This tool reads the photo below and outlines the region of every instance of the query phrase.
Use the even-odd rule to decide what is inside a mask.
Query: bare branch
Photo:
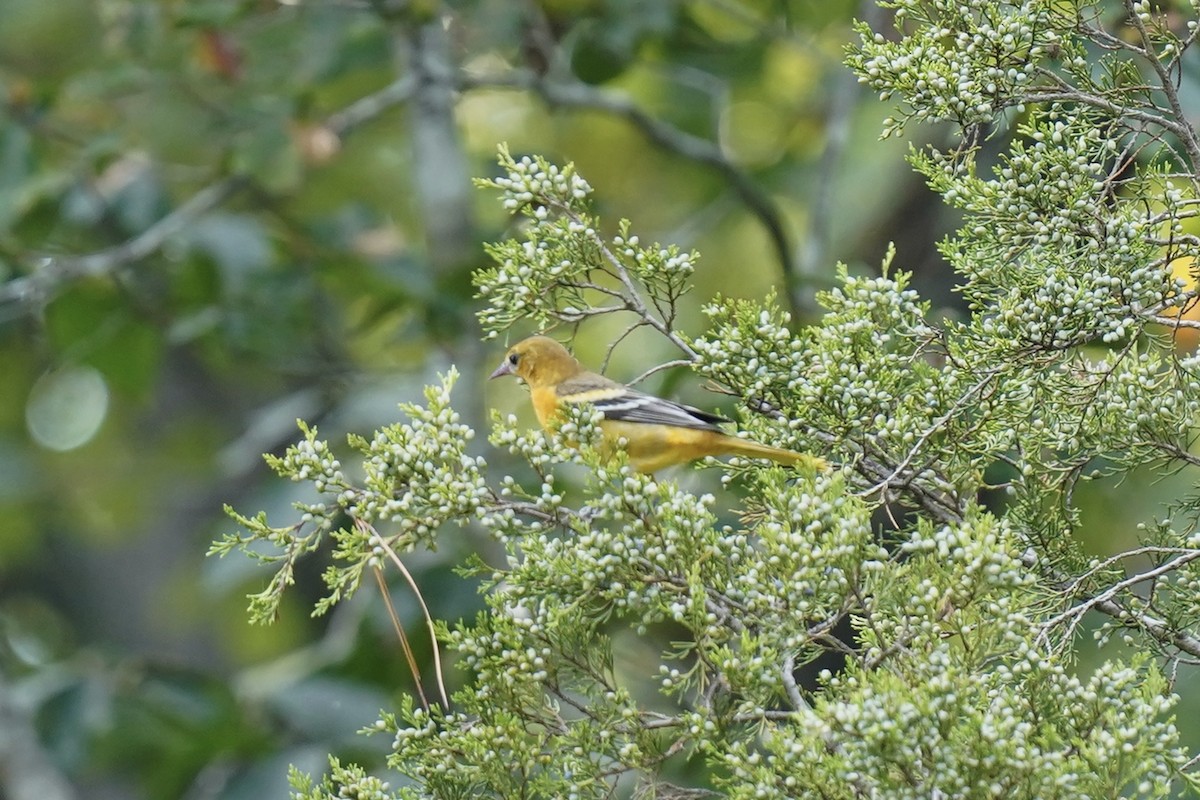
[[[113,247],[82,255],[43,255],[38,266],[26,274],[0,285],[0,305],[13,304],[21,307],[22,312],[38,310],[50,302],[68,285],[78,280],[112,274],[121,268],[153,255],[170,239],[187,229],[201,217],[225,203],[251,183],[248,174],[232,174],[203,187],[172,211],[137,235]],[[370,95],[360,98],[327,118],[323,127],[338,138],[344,137],[361,125],[408,99],[413,92],[413,81],[403,78]]]
[[[811,707],[801,694],[794,675],[795,665],[795,654],[790,654],[785,658],[781,668],[781,674],[788,700],[797,711],[812,711]]]
[[[1170,328],[1187,328],[1200,330],[1200,320],[1196,320],[1182,317],[1176,317],[1157,315],[1149,315],[1147,318],[1151,321]]]
[[[1128,119],[1149,125],[1171,133],[1186,142],[1189,128],[1178,120],[1156,114],[1134,107],[1118,104],[1100,95],[1082,90],[1068,83],[1055,73],[1045,70],[1040,70],[1041,75],[1054,81],[1058,88],[1035,88],[1031,90],[1029,99],[1034,102],[1051,103],[1057,102],[1076,103],[1096,108],[1110,114],[1116,119]]]
[[[19,693],[0,675],[0,739],[0,794],[11,800],[75,800],[77,793],[54,759],[45,749],[33,721],[33,709],[26,708],[19,698]]]
[[[1147,580],[1152,580],[1180,568],[1200,557],[1200,549],[1181,549],[1178,557],[1153,569],[1136,574],[1093,596],[1085,598],[1077,605],[1042,624],[1036,641],[1047,644],[1052,627],[1068,622],[1068,636],[1064,637],[1064,643],[1070,639],[1080,620],[1087,611],[1096,611],[1111,617],[1127,627],[1141,631],[1160,644],[1172,647],[1200,659],[1200,638],[1189,632],[1175,628],[1147,612],[1129,608],[1116,599],[1117,594]],[[1069,578],[1051,570],[1046,576],[1056,591],[1070,594],[1078,585],[1081,578]],[[1031,549],[1020,558],[1027,568],[1036,569],[1038,561],[1038,555]]]
[[[1173,79],[1155,51],[1149,33],[1133,0],[1123,0],[1127,16],[1139,33],[1144,56],[1159,79],[1159,89],[1167,99],[1174,120],[1178,122],[1178,128],[1171,130],[1182,140],[1194,172],[1200,172],[1200,141],[1198,141],[1196,131],[1187,121],[1189,117],[1183,108]]]
[[[324,123],[324,127],[339,137],[347,136],[364,123],[372,121],[390,109],[408,101],[414,92],[416,85],[412,77],[407,75],[378,91],[353,101],[344,108],[328,116]]]
[[[1173,628],[1165,622],[1150,615],[1129,609],[1113,599],[1105,599],[1094,602],[1093,608],[1129,626],[1143,631],[1161,644],[1173,646],[1195,657],[1200,658],[1200,639],[1191,633]]]
[[[167,240],[184,230],[202,216],[220,205],[240,190],[248,182],[244,176],[236,175],[221,180],[202,189],[173,211],[136,236],[119,245],[89,254],[77,256],[47,256],[35,271],[0,285],[0,303],[19,303],[31,308],[40,308],[53,299],[65,285],[80,279],[108,274],[123,266],[147,257],[158,250]]]
[[[639,320],[627,326],[625,330],[609,343],[606,349],[605,355],[601,363],[600,372],[603,374],[607,372],[608,366],[612,355],[615,351],[616,347],[627,337],[635,331],[647,324],[646,322]]]

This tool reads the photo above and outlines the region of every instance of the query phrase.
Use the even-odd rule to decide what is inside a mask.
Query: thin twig
[[[966,391],[953,405],[947,412],[932,423],[927,430],[921,434],[902,461],[893,469],[889,475],[869,488],[860,493],[864,497],[884,490],[910,465],[926,442],[959,412],[964,405],[969,400],[995,377],[995,372],[986,372],[980,380]]]
[[[1188,319],[1189,318],[1158,315],[1151,315],[1147,317],[1150,321],[1172,328],[1181,328],[1200,329],[1200,320]]]
[[[627,326],[625,330],[610,342],[606,349],[605,355],[600,366],[600,373],[605,375],[612,355],[621,341],[640,328],[648,324],[643,320],[639,320]]]
[[[1060,76],[1045,71],[1044,75],[1055,78],[1062,88],[1058,91],[1046,89],[1036,89],[1030,92],[1029,102],[1048,103],[1077,103],[1093,107],[1110,114],[1119,119],[1124,118],[1148,124],[1173,134],[1182,140],[1187,140],[1186,124],[1174,120],[1132,107],[1120,105],[1098,95],[1085,92],[1063,82]]]
[[[1068,591],[1073,591],[1085,581],[1105,570],[1112,568],[1124,560],[1152,555],[1179,555],[1196,552],[1193,548],[1166,547],[1162,546],[1150,545],[1122,552],[1109,557],[1098,563],[1082,574],[1073,577],[1069,584],[1062,588]]]
[[[678,359],[659,364],[645,371],[629,382],[629,386],[634,386],[658,372],[676,367],[689,366],[693,364],[692,360],[684,359]]]
[[[665,319],[660,319],[647,307],[633,278],[621,260],[607,245],[598,232],[592,231],[591,238],[610,270],[600,266],[600,269],[617,280],[624,289],[620,294],[626,309],[642,319],[645,324],[661,334],[687,355],[690,361],[696,361],[699,357],[695,350],[677,333],[670,326]],[[571,221],[578,223],[584,222],[574,211],[564,206],[556,204],[559,210]]]

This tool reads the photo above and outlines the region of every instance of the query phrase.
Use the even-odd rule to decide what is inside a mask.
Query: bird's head
[[[498,368],[490,375],[491,379],[507,375],[514,375],[522,379],[532,387],[548,386],[556,384],[578,372],[580,368],[578,363],[562,344],[548,337],[542,336],[533,336],[520,341],[509,348]]]

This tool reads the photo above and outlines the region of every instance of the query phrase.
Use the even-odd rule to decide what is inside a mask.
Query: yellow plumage
[[[640,471],[649,473],[673,465],[709,456],[732,455],[768,459],[782,464],[827,470],[827,462],[817,457],[732,436],[716,427],[722,418],[694,408],[639,392],[584,368],[560,343],[543,336],[534,336],[517,343],[506,353],[504,361],[490,376],[516,375],[528,383],[536,416],[543,427],[552,429],[564,403],[593,405],[604,415],[600,425],[606,440],[613,445],[622,439],[631,464]]]

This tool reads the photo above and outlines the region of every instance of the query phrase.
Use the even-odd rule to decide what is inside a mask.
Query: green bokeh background
[[[935,244],[956,222],[904,164],[907,142],[877,140],[886,107],[862,92],[840,62],[854,15],[884,19],[872,4],[830,0],[484,0],[440,3],[384,0],[0,0],[0,283],[19,279],[51,260],[102,252],[134,238],[203,188],[239,176],[239,190],[171,235],[149,255],[100,274],[55,284],[45,299],[0,301],[0,729],[0,798],[249,798],[286,796],[286,765],[320,772],[330,752],[378,766],[388,742],[354,734],[413,686],[374,586],[325,619],[308,616],[320,588],[320,557],[304,567],[276,625],[252,628],[245,621],[245,593],[261,588],[267,575],[245,559],[205,559],[208,543],[231,528],[221,504],[286,520],[296,487],[273,478],[260,459],[293,441],[300,416],[337,444],[397,418],[397,408],[453,363],[463,372],[455,404],[482,430],[490,407],[527,414],[519,388],[484,384],[501,346],[480,344],[469,273],[486,262],[480,243],[509,235],[511,222],[491,194],[470,188],[469,177],[493,175],[496,144],[575,164],[596,189],[597,212],[611,229],[628,217],[641,238],[698,249],[703,256],[681,325],[692,335],[703,330],[699,306],[712,296],[761,297],[776,289],[806,323],[817,319],[813,293],[830,285],[837,260],[860,272],[876,269],[891,241],[937,315],[961,313]],[[1098,555],[1129,544],[1130,531],[1179,485],[1136,476],[1122,484],[1087,487],[1087,547]],[[481,607],[473,585],[450,570],[471,551],[494,557],[496,546],[477,531],[452,530],[437,553],[414,553],[407,560],[436,616],[456,621]],[[399,81],[413,80],[418,45],[456,82],[441,95],[419,88],[336,136],[337,114]],[[756,188],[781,219],[793,272],[791,281],[762,221],[733,186],[732,174]],[[661,340],[634,336],[615,353],[609,373],[627,379],[670,352]],[[397,581],[393,598],[423,657],[429,655],[411,595]],[[577,350],[595,364],[619,327],[596,323]],[[600,98],[633,107],[670,132],[666,147]],[[1183,726],[1197,743],[1195,676],[1184,676]],[[660,375],[672,391],[713,406],[691,375]],[[528,87],[539,79],[590,100],[567,106]],[[722,170],[678,152],[682,141],[698,141],[726,165]],[[634,660],[652,662],[654,649],[629,641]],[[676,476],[699,487],[716,479],[684,471]],[[942,141],[950,132],[927,128],[912,134]],[[510,467],[502,453],[487,454],[497,470]]]

